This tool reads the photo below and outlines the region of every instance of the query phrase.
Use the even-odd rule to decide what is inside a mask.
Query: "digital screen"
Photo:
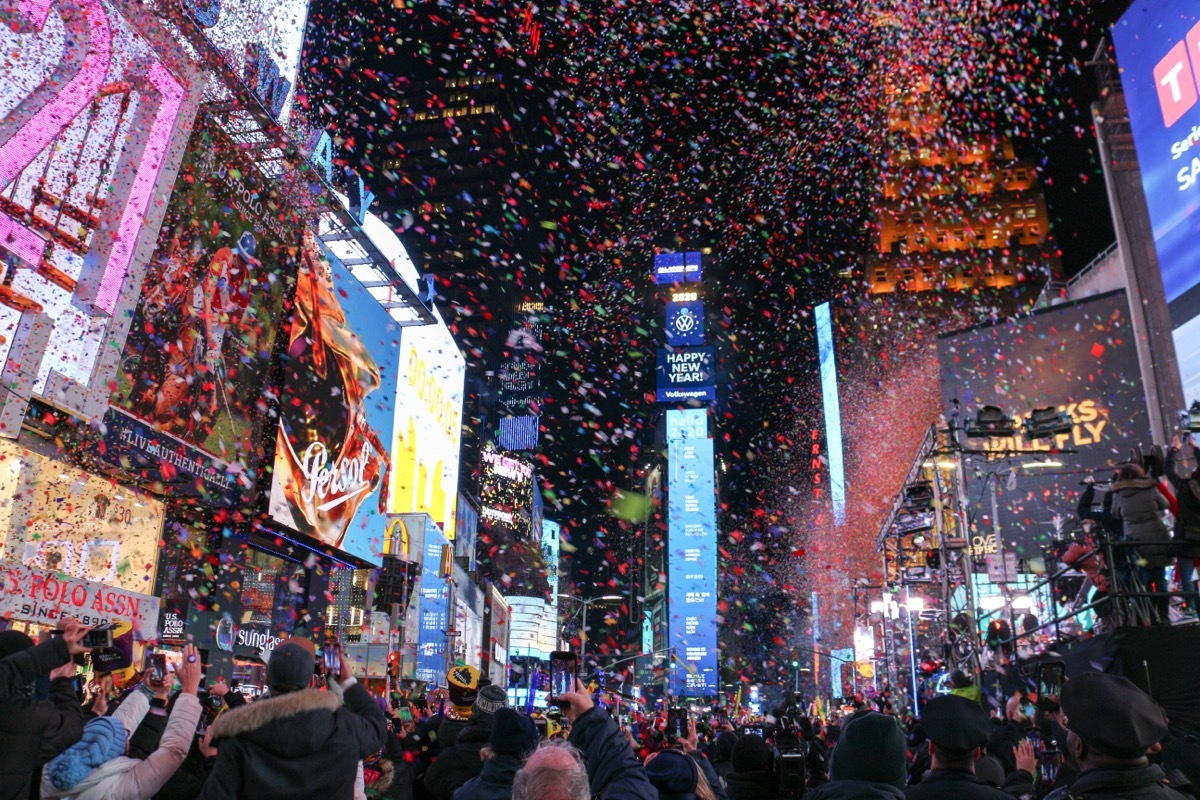
[[[1069,414],[1072,424],[1070,432],[1034,441],[1025,439],[1020,426],[1012,437],[971,439],[970,446],[996,455],[974,456],[980,468],[968,464],[966,479],[967,496],[979,498],[975,513],[979,531],[975,548],[979,558],[1002,550],[1020,557],[1035,557],[1057,531],[1073,526],[1082,480],[1089,474],[1100,480],[1108,477],[1113,466],[1128,459],[1131,447],[1153,443],[1126,297],[1122,291],[1053,307],[1011,323],[975,328],[941,337],[938,342],[943,402],[948,410],[956,398],[962,402],[963,415],[972,418],[980,407],[992,405],[1023,421],[1033,409],[1051,407]],[[994,488],[1001,541],[993,535],[991,495]],[[1077,452],[1047,452],[1052,448]]]
[[[705,438],[668,439],[668,532],[669,642],[679,662],[674,692],[683,696],[715,696],[717,692],[717,570],[718,562],[713,439]],[[667,410],[668,419],[679,411]]]
[[[683,302],[667,301],[665,325],[668,346],[702,345],[705,339],[704,303],[701,299]]]
[[[276,183],[261,176],[215,124],[199,119],[188,148],[123,350],[114,393],[105,420],[105,460],[149,483],[158,484],[178,496],[203,496],[212,505],[235,506],[255,483],[257,444],[265,417],[260,408],[263,385],[269,373],[284,302],[298,268],[293,253],[299,234],[295,217],[282,210],[289,207],[271,188]]]
[[[424,535],[424,548],[421,559],[421,570],[418,638],[415,677],[433,686],[445,685],[446,662],[446,636],[449,608],[449,583],[441,577],[441,565],[442,547],[448,542],[435,526],[427,526]]]
[[[715,384],[715,358],[713,347],[688,347],[658,350],[656,371],[657,402],[676,402],[690,400],[712,401],[716,399]]]
[[[828,463],[830,478],[830,491],[836,525],[843,525],[846,521],[846,487],[845,482],[841,414],[836,363],[830,313],[830,304],[826,302],[816,307],[815,312],[820,368],[820,375],[828,452]]]
[[[10,388],[18,397],[40,394],[90,420],[102,415],[117,365],[115,355],[125,337],[136,292],[122,292],[123,286],[141,283],[162,215],[161,197],[168,193],[197,95],[186,57],[141,8],[130,9],[124,3],[96,0],[72,5],[40,0],[14,5],[7,23],[0,27],[0,46],[7,55],[0,64],[0,262],[0,370],[7,363],[16,377]],[[19,421],[7,417],[0,422],[14,433]]]
[[[667,441],[679,439],[700,439],[708,437],[708,422],[706,409],[684,409],[669,411],[665,417],[667,430],[666,437]]]
[[[1158,257],[1167,301],[1173,305],[1200,284],[1200,248],[1194,246],[1200,234],[1200,85],[1200,7],[1192,0],[1137,0],[1113,28],[1114,41]]]
[[[324,250],[314,235],[304,234],[292,317],[283,364],[283,380],[269,511],[275,521],[323,543],[377,563],[384,548],[380,536],[386,525],[386,486],[392,466],[391,448],[401,347],[401,328],[340,260]]]
[[[544,304],[537,302],[520,302],[515,304],[510,328],[506,336],[498,372],[499,402],[502,414],[521,416],[536,416],[543,399],[540,377],[541,366],[544,355],[542,336],[544,324]]]
[[[702,254],[698,252],[686,252],[682,253],[662,253],[654,255],[653,266],[654,283],[659,284],[688,283],[702,281]]]
[[[430,325],[405,327],[400,335],[399,374],[395,404],[393,463],[388,503],[394,513],[427,512],[443,530],[448,539],[455,539],[455,512],[459,477],[465,361],[446,325],[434,311],[437,321]]]

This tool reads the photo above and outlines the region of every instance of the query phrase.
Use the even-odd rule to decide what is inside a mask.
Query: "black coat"
[[[344,705],[333,692],[308,689],[259,700],[221,715],[213,725],[213,739],[220,743],[216,762],[201,795],[202,800],[352,800],[359,761],[384,748],[387,729],[383,712],[361,685],[353,684],[344,691]]]
[[[482,749],[490,740],[493,718],[492,714],[474,715],[457,734],[457,741],[450,747],[448,742],[442,742],[442,749],[424,776],[424,786],[435,800],[451,800],[455,790],[470,780],[480,775],[483,765],[480,755]],[[447,727],[445,721],[441,727]]]
[[[731,772],[725,776],[727,793],[730,800],[782,800],[779,790],[779,778],[775,772],[768,770],[762,770],[741,773]]]
[[[1012,796],[1001,790],[985,783],[973,774],[956,770],[934,769],[918,784],[907,789],[905,793],[907,800],[1012,800]]]
[[[1152,765],[1130,770],[1114,770],[1096,769],[1084,771],[1070,786],[1055,790],[1045,800],[1064,800],[1069,797],[1110,798],[1117,800],[1193,800],[1190,796],[1169,787],[1165,775],[1160,767]]]
[[[1190,476],[1179,476],[1177,469],[1178,450],[1170,449],[1168,453],[1166,463],[1166,474],[1175,492],[1177,501],[1177,513],[1175,517],[1175,539],[1192,542],[1197,545],[1196,551],[1187,553],[1193,557],[1200,556],[1200,482]]]
[[[80,739],[88,716],[81,705],[73,684],[68,678],[52,681],[48,700],[37,701],[30,696],[31,686],[37,678],[46,676],[54,669],[66,663],[71,657],[66,644],[61,638],[53,638],[48,642],[8,656],[0,661],[3,686],[0,690],[0,800],[24,800],[28,798],[34,771]]]
[[[805,795],[805,800],[902,800],[906,795],[897,788],[888,784],[854,780],[840,780],[827,782]]]
[[[513,781],[522,764],[522,759],[513,754],[496,754],[493,758],[484,763],[480,775],[466,782],[453,794],[453,800],[511,800]]]
[[[615,722],[598,709],[589,709],[571,725],[569,741],[582,752],[593,797],[599,800],[656,800],[657,793],[641,763],[634,754],[628,741]]]

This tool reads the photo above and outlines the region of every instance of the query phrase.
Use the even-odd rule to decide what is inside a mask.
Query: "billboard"
[[[659,253],[654,256],[653,265],[653,275],[655,284],[664,284],[698,282],[702,281],[702,254],[698,252],[685,252],[683,253]]]
[[[116,0],[41,0],[13,5],[0,29],[0,44],[7,55],[0,63],[0,272],[0,435],[15,438],[30,395],[35,394],[90,420],[103,415],[120,351],[163,213],[160,198],[170,191],[202,86],[185,54],[145,7]]]
[[[948,408],[955,398],[961,401],[967,417],[984,405],[998,406],[1008,415],[1026,420],[1033,409],[1053,407],[1070,415],[1073,430],[1050,439],[1026,440],[1019,429],[1013,437],[972,440],[973,446],[998,454],[987,458],[978,479],[968,469],[967,492],[972,498],[987,490],[977,514],[980,556],[1004,550],[1022,557],[1040,556],[1040,547],[1074,516],[1082,478],[1091,473],[1103,479],[1114,464],[1127,460],[1132,446],[1151,444],[1151,431],[1126,297],[1122,291],[1050,308],[1010,323],[969,329],[938,338],[943,401]],[[1001,541],[992,538],[991,492],[994,487]]]
[[[383,550],[381,536],[386,527],[386,494],[392,461],[391,448],[401,347],[401,328],[341,261],[323,249],[311,232],[305,232],[291,325],[287,337],[269,512],[273,520],[318,541],[377,563]]]
[[[841,415],[835,354],[830,311],[830,304],[826,302],[815,307],[815,320],[817,332],[820,375],[830,478],[830,485],[835,524],[840,526],[846,523],[846,487],[845,483]]]
[[[176,191],[171,195],[158,245],[120,357],[120,368],[106,418],[103,459],[174,496],[203,497],[211,505],[235,506],[254,485],[261,429],[266,416],[260,407],[284,304],[295,276],[296,219],[268,181],[214,122],[200,119],[189,143]]]
[[[465,374],[465,361],[452,336],[439,316],[436,324],[404,328],[400,336],[399,375],[396,384],[393,461],[388,503],[394,513],[428,513],[440,527],[447,538],[454,540],[462,429],[462,410]]]
[[[1137,0],[1112,29],[1146,199],[1167,300],[1176,327],[1186,320],[1177,316],[1177,305],[1188,293],[1200,300],[1200,251],[1194,244],[1200,233],[1200,7],[1192,0]]]
[[[541,342],[543,332],[545,308],[543,303],[534,301],[521,301],[514,305],[512,322],[504,344],[498,376],[499,388],[499,402],[501,413],[514,416],[537,415],[543,399],[540,378],[541,362],[544,356],[544,348]]]
[[[424,545],[421,557],[421,571],[418,634],[415,677],[433,686],[444,685],[446,670],[446,649],[450,595],[448,581],[444,579],[441,572],[442,548],[448,542],[436,527],[428,526],[425,531]]]
[[[704,311],[704,302],[698,299],[687,301],[667,301],[666,306],[666,328],[667,344],[672,347],[704,344],[705,338]]]
[[[717,572],[718,560],[713,439],[704,437],[668,439],[668,540],[669,644],[681,669],[675,691],[684,696],[717,696]],[[667,410],[668,419],[679,411]]]
[[[680,348],[660,348],[657,355],[656,378],[656,397],[658,402],[677,402],[689,400],[715,401],[716,397],[715,388],[715,358],[713,347],[684,347]]]

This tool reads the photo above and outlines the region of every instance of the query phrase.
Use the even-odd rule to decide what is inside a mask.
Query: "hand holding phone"
[[[1065,680],[1065,664],[1060,661],[1048,661],[1038,665],[1036,674],[1038,698],[1037,703],[1038,709],[1048,713],[1056,713],[1059,709],[1059,700]]]
[[[112,624],[107,624],[94,627],[83,634],[81,640],[81,644],[84,649],[105,649],[113,647],[113,630],[117,627]],[[66,638],[66,632],[63,637]]]
[[[689,726],[689,713],[687,707],[673,706],[668,710],[667,727],[666,732],[669,740],[683,740],[688,736]]]
[[[553,651],[550,657],[550,702],[560,707],[566,708],[570,703],[560,699],[562,695],[575,691],[577,676],[577,657],[573,652],[565,651]]]

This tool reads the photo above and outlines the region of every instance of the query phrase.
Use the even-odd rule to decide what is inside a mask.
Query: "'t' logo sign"
[[[1197,87],[1200,82],[1200,24],[1196,24],[1188,33],[1185,41],[1178,42],[1156,66],[1154,70],[1155,81],[1165,126],[1170,127],[1195,105],[1199,99]]]

